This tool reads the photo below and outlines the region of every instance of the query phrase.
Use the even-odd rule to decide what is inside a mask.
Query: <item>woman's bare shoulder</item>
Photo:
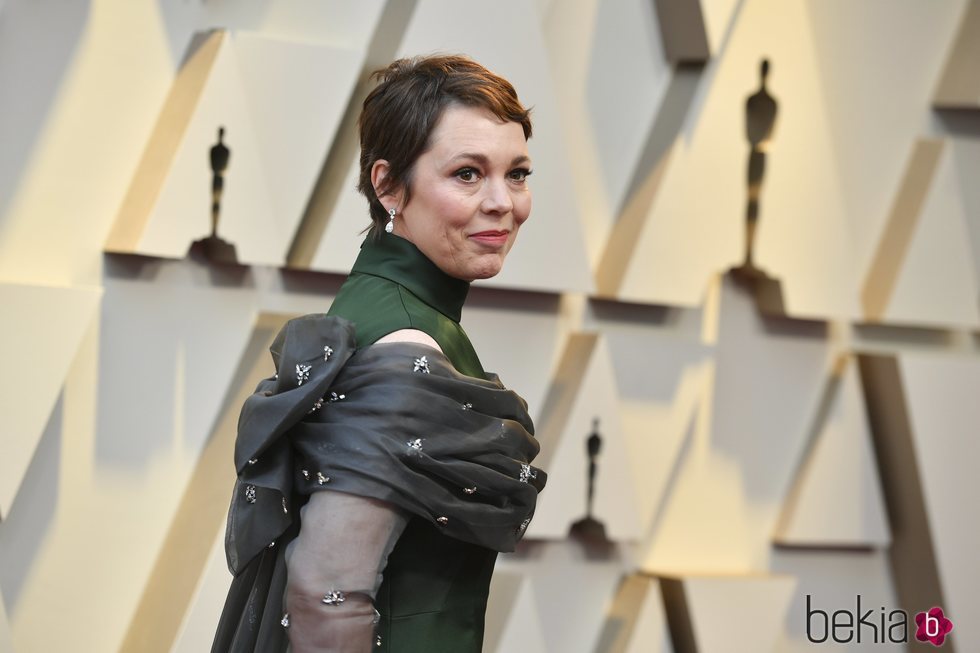
[[[401,329],[390,333],[377,340],[375,344],[401,342],[407,342],[426,345],[431,347],[441,352],[441,348],[435,340],[425,332],[415,329]]]

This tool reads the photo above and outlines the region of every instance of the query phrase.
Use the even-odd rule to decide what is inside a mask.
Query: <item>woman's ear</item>
[[[390,171],[390,165],[388,161],[383,159],[378,159],[373,164],[371,170],[371,182],[376,195],[384,206],[386,210],[390,208],[400,209],[401,199],[401,194],[400,190],[387,187],[387,177]],[[382,198],[388,198],[384,201]]]

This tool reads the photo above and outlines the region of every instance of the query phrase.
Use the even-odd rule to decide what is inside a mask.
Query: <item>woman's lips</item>
[[[500,231],[493,230],[489,231],[485,231],[472,234],[468,237],[470,238],[484,244],[498,246],[505,244],[507,242],[509,235],[509,231]]]

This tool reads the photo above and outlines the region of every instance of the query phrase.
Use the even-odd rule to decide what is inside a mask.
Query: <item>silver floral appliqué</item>
[[[248,503],[252,504],[256,503],[256,487],[253,485],[247,485],[245,488],[245,499]]]
[[[339,590],[332,590],[325,594],[322,603],[329,605],[339,605],[346,601],[346,596],[344,592]]]
[[[522,464],[519,478],[520,482],[527,483],[532,479],[537,479],[537,473],[532,468],[529,464]]]
[[[414,362],[414,372],[430,373],[427,358],[423,354],[423,356],[416,358]]]
[[[423,447],[421,438],[417,438],[406,442],[409,447],[418,451],[421,451]]]
[[[309,364],[298,363],[296,366],[297,384],[301,385],[309,379],[309,375],[311,368],[313,367]]]
[[[329,346],[324,346],[324,361],[328,361],[334,350]]]

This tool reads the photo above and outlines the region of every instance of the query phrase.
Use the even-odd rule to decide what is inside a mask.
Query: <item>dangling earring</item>
[[[388,223],[386,224],[385,229],[386,233],[392,233],[394,226],[394,220],[396,212],[396,208],[389,208],[388,211],[390,218]]]

